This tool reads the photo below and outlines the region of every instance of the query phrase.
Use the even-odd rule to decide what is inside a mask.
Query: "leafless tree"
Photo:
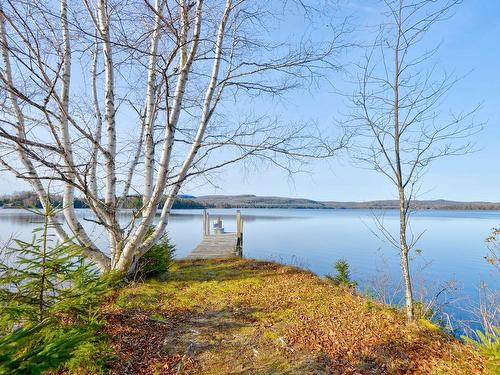
[[[434,1],[430,0],[384,0],[385,19],[380,25],[374,43],[368,48],[356,78],[359,87],[353,97],[354,114],[349,121],[358,131],[359,141],[355,158],[365,166],[383,174],[394,184],[399,200],[399,234],[395,235],[381,220],[376,221],[385,238],[400,251],[407,320],[414,320],[412,285],[409,264],[409,253],[421,235],[411,232],[410,219],[412,203],[425,171],[434,160],[447,156],[465,154],[471,150],[470,136],[479,129],[474,125],[473,116],[477,108],[454,115],[447,119],[441,114],[443,101],[458,79],[445,73],[438,75],[433,60],[439,47],[427,50],[422,42],[435,24],[448,18],[459,0]]]
[[[500,271],[500,243],[499,239],[500,233],[500,229],[494,228],[491,235],[486,239],[487,246],[488,248],[489,254],[485,256],[486,261],[494,266],[499,273]]]
[[[305,37],[299,41],[279,40],[279,29],[273,24],[291,2],[274,2],[242,0],[83,0],[79,1],[7,0],[0,4],[0,43],[2,63],[0,74],[0,131],[1,147],[0,162],[3,168],[30,183],[44,207],[50,206],[47,184],[63,189],[63,218],[52,217],[51,221],[59,237],[81,248],[85,255],[104,270],[129,271],[138,258],[149,250],[165,231],[174,199],[187,181],[248,157],[257,158],[293,171],[296,162],[305,158],[329,157],[343,146],[343,139],[329,142],[307,126],[282,124],[270,115],[247,109],[252,99],[263,101],[264,96],[279,97],[288,91],[313,83],[327,71],[339,68],[335,61],[336,52],[343,47],[343,27],[326,29],[333,37],[333,43],[316,43]],[[100,249],[77,217],[73,206],[75,195],[84,197],[94,215],[90,220],[105,228],[110,249]],[[117,214],[124,200],[132,193],[142,196],[142,206],[125,226],[119,224]],[[161,200],[166,198],[153,232],[147,237]]]
[[[462,298],[459,293],[460,289],[457,281],[452,279],[443,281],[429,280],[427,272],[432,265],[432,261],[424,260],[413,270],[412,278],[414,293],[414,299],[418,304],[418,308],[415,309],[415,315],[421,318],[440,321],[452,330],[455,322],[455,320],[445,311],[448,306],[452,306],[458,303]],[[378,301],[387,305],[395,306],[400,304],[404,298],[403,294],[404,288],[404,282],[399,278],[394,278],[389,271],[390,267],[387,258],[380,250],[377,259],[382,263],[368,281],[370,294]],[[415,259],[410,258],[410,262]]]
[[[480,326],[482,331],[494,336],[499,336],[495,329],[500,326],[500,290],[493,285],[489,285],[485,282],[481,280],[478,290],[478,301],[472,301],[464,309],[471,318],[469,321],[463,321],[464,331],[468,336],[478,340],[477,332],[470,327]],[[485,256],[486,261],[493,266],[489,271],[493,276],[493,280],[497,280],[500,275],[500,246],[498,239],[500,232],[499,228],[494,228],[491,235],[486,240],[489,254]]]

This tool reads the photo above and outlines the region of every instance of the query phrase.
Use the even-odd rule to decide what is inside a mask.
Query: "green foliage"
[[[492,332],[488,332],[484,333],[479,330],[475,332],[477,336],[477,340],[474,340],[468,337],[464,336],[462,337],[465,341],[470,343],[477,347],[488,359],[486,365],[491,374],[500,374],[500,327],[493,327]]]
[[[365,306],[368,312],[369,311],[373,311],[377,309],[377,305],[374,301],[375,299],[374,297],[367,286],[365,286],[364,293],[365,301]]]
[[[93,325],[73,325],[64,326],[51,321],[47,321],[43,323],[23,327],[5,336],[0,339],[0,374],[39,374],[52,369],[66,369],[78,373],[83,369],[90,373],[103,373],[107,363],[112,357],[112,352],[108,345],[97,334]]]
[[[137,273],[139,277],[148,278],[161,276],[167,273],[173,262],[173,255],[175,251],[175,246],[170,244],[167,235],[163,235],[158,242],[139,259],[138,264]],[[152,233],[154,229],[150,228],[147,235],[148,238]]]
[[[29,191],[25,192],[20,192],[9,195],[5,195],[0,197],[0,206],[22,208],[30,208],[43,209],[42,205],[36,193]],[[50,195],[50,201],[53,206],[61,206],[63,200],[62,196],[58,195]],[[75,198],[74,205],[75,208],[89,208],[85,201],[81,199]]]
[[[31,241],[14,240],[14,246],[4,250],[5,259],[0,264],[0,373],[38,374],[48,369],[66,368],[85,365],[76,359],[77,354],[83,351],[91,358],[90,351],[94,348],[102,353],[86,364],[104,363],[109,353],[97,348],[102,340],[97,331],[103,323],[98,314],[99,300],[108,287],[110,281],[100,277],[95,267],[84,260],[76,247],[67,243],[57,243],[50,233],[49,216],[57,214],[56,210],[43,213],[44,221],[42,226],[34,230]],[[97,357],[103,358],[100,362]]]
[[[91,333],[87,330],[79,328],[71,328],[55,327],[53,322],[47,321],[46,322],[28,327],[23,327],[0,339],[0,370],[0,374],[40,374],[46,370],[58,368],[63,363],[71,359],[78,346],[91,338]]]
[[[204,209],[205,207],[204,205],[198,202],[191,199],[189,199],[177,197],[174,202],[172,208],[175,209]],[[160,206],[162,206],[162,203],[160,203]]]
[[[97,270],[66,243],[55,243],[49,232],[50,226],[46,215],[43,227],[34,229],[32,240],[28,242],[20,240],[14,240],[15,246],[5,250],[6,260],[0,264],[0,329],[4,331],[12,329],[12,324],[40,323],[53,314],[66,314],[70,313],[79,314],[82,307],[92,304],[105,287],[100,281]]]
[[[85,334],[91,332],[88,327],[84,327],[84,330],[80,331],[78,335],[86,337],[86,339],[80,342],[73,352],[71,357],[68,360],[64,362],[64,368],[76,374],[81,374],[83,369],[86,371],[83,373],[96,374],[108,374],[108,365],[115,357],[113,350],[108,343],[104,336],[95,334],[91,336]]]
[[[357,286],[357,282],[351,279],[350,270],[350,266],[345,258],[341,258],[335,262],[334,267],[337,272],[335,276],[330,275],[326,275],[326,278],[336,286],[342,286],[355,289]]]
[[[427,320],[432,321],[435,315],[435,313],[433,309],[429,307],[422,301],[418,301],[414,300],[413,305],[414,311],[414,315],[416,319],[423,319]]]

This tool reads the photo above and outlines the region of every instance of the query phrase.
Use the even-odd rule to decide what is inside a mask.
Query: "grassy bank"
[[[428,322],[407,327],[402,314],[351,292],[347,289],[336,287],[306,271],[291,267],[245,259],[233,259],[221,261],[182,261],[175,264],[167,280],[141,283],[119,290],[105,306],[106,325],[103,329],[108,336],[117,358],[112,362],[112,372],[122,374],[308,374],[469,374],[484,373],[483,358],[472,348],[445,334]]]

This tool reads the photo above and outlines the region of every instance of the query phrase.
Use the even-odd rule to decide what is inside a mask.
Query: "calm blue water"
[[[346,258],[350,264],[352,276],[359,284],[359,290],[364,291],[367,286],[378,285],[378,290],[387,289],[387,297],[394,291],[400,281],[399,252],[379,236],[374,220],[374,212],[367,210],[254,209],[241,209],[244,220],[244,255],[252,258],[276,260],[301,266],[321,275],[334,272],[332,265],[339,258]],[[452,305],[444,309],[456,319],[472,319],[471,314],[463,310],[478,302],[480,282],[484,282],[493,290],[500,291],[500,277],[484,260],[487,250],[484,240],[490,233],[492,228],[500,226],[500,211],[456,211],[426,210],[416,212],[413,216],[413,233],[417,235],[424,232],[416,247],[422,254],[415,255],[412,265],[416,295],[432,296],[445,283],[452,281],[457,288],[452,294],[446,293],[441,295],[440,302],[453,301]],[[202,238],[202,210],[177,210],[172,214],[168,227],[169,236],[177,248],[177,257],[186,256]],[[0,241],[5,242],[12,236],[27,239],[33,227],[33,216],[25,210],[0,210]],[[235,209],[215,209],[209,211],[213,218],[221,215],[226,231],[235,231]],[[398,225],[398,215],[396,211],[389,210],[384,212],[384,225],[397,235]],[[98,244],[105,246],[106,237],[94,224],[84,223],[88,230],[94,230]],[[85,210],[80,210],[79,215],[91,215]]]

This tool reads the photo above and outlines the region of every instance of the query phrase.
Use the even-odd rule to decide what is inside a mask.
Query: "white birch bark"
[[[60,98],[61,103],[60,126],[61,139],[66,162],[67,169],[66,174],[69,181],[64,184],[63,199],[63,215],[75,238],[84,246],[92,248],[98,247],[92,241],[76,217],[74,206],[74,188],[75,172],[72,145],[68,124],[69,102],[69,96],[71,73],[71,55],[70,40],[67,17],[67,0],[61,0],[61,25],[63,40],[63,45],[61,91]]]
[[[6,21],[0,5],[0,36],[3,66],[3,70],[2,74],[5,82],[8,85],[7,94],[13,108],[17,122],[16,127],[16,134],[19,139],[26,139],[24,115],[19,106],[16,95],[14,93],[14,86],[13,82],[5,23]],[[51,206],[49,196],[37,174],[36,169],[32,162],[28,159],[21,145],[17,144],[18,155],[20,160],[27,172],[30,183],[36,192],[45,211],[49,213]],[[84,246],[82,250],[85,256],[94,261],[103,270],[109,269],[110,265],[109,258],[106,256],[90,243],[88,247]],[[71,244],[70,238],[63,228],[61,224],[55,216],[51,216],[49,220],[60,240]]]
[[[136,147],[133,159],[132,158],[131,164],[128,170],[126,179],[124,185],[121,201],[119,203],[118,208],[122,208],[123,204],[128,196],[137,165],[138,165],[139,161],[142,151],[142,144],[144,136],[145,124],[142,120],[141,128]]]
[[[165,189],[167,178],[175,131],[180,115],[182,104],[190,70],[197,51],[201,26],[202,10],[203,0],[198,0],[196,4],[194,27],[192,38],[192,45],[188,56],[185,55],[184,42],[181,51],[180,70],[177,82],[170,114],[167,118],[168,122],[166,126],[155,187],[151,197],[143,206],[144,211],[143,218],[140,223],[134,234],[127,243],[117,264],[117,269],[124,271],[128,270],[139,244],[143,240],[156,212],[156,208]],[[181,17],[184,21],[181,33],[186,36],[189,29],[189,25],[186,19],[188,10],[184,0],[181,7]]]
[[[219,75],[222,51],[222,47],[227,21],[232,8],[232,0],[227,0],[225,6],[224,12],[220,22],[216,37],[214,59],[211,73],[211,77],[205,94],[202,111],[196,135],[189,151],[179,171],[176,181],[169,194],[162,210],[159,222],[156,226],[152,235],[139,247],[137,251],[140,256],[148,250],[150,246],[156,242],[164,232],[167,223],[171,208],[198,151],[201,146],[205,131],[210,119],[212,106],[212,102]]]
[[[154,111],[155,99],[156,69],[158,44],[161,31],[161,23],[162,1],[156,0],[154,8],[155,12],[154,23],[154,27],[151,39],[149,55],[148,70],[145,110],[144,134],[144,179],[143,204],[148,201],[151,197],[153,187],[154,171],[154,129],[153,125],[155,116]],[[145,210],[142,215],[146,215]]]
[[[92,85],[92,96],[95,116],[96,120],[95,137],[95,142],[93,145],[90,161],[89,160],[90,167],[89,188],[92,195],[98,200],[97,173],[97,160],[99,149],[97,144],[101,144],[102,122],[102,115],[99,104],[99,99],[97,89],[97,73],[99,53],[99,42],[96,34],[95,41],[95,50],[93,54],[91,73]]]
[[[116,254],[119,252],[120,230],[116,221],[116,172],[115,168],[116,152],[116,133],[114,83],[114,69],[110,36],[108,6],[107,0],[99,0],[97,8],[97,13],[100,35],[103,45],[103,52],[105,79],[104,113],[105,119],[107,139],[107,146],[105,155],[105,166],[104,166],[106,177],[104,201],[107,207],[107,214],[106,216],[108,228],[109,245],[112,258],[116,258]]]

